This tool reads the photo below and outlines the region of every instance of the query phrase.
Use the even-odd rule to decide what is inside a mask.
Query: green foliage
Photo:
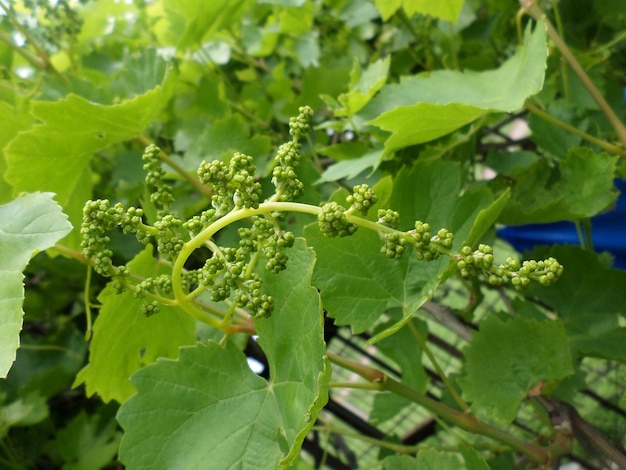
[[[625,175],[624,57],[619,47],[626,25],[621,7],[588,1],[533,2],[472,1],[374,0],[155,1],[151,2],[0,0],[0,276],[0,371],[8,376],[0,382],[0,468],[200,468],[335,468],[503,468],[559,465],[582,459],[597,467],[626,467],[617,443],[602,436],[621,436],[625,385],[624,272],[610,267],[611,255],[594,253],[594,215],[612,210],[618,196],[613,179]],[[575,222],[582,247],[553,245],[521,254],[498,238],[500,225],[540,224],[563,220]],[[358,433],[347,413],[335,416],[344,407],[360,418]],[[251,369],[253,356],[264,368],[260,376]]]
[[[3,267],[1,272],[0,317],[0,373],[5,378],[15,359],[15,353],[19,345],[19,335],[22,325],[22,301],[24,293],[23,272],[33,253],[49,248],[72,229],[57,203],[53,201],[51,193],[34,193],[22,196],[7,204],[0,206],[0,263]]]

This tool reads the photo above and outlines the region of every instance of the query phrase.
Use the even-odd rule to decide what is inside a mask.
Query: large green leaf
[[[91,197],[91,176],[89,170],[89,161],[96,152],[112,145],[141,135],[148,125],[154,121],[167,103],[174,83],[173,75],[169,73],[163,85],[115,105],[106,106],[91,102],[74,94],[57,101],[32,101],[31,114],[41,122],[30,129],[17,135],[4,149],[8,164],[6,179],[13,187],[14,195],[24,191],[46,190],[56,192],[58,200],[76,227],[80,225],[84,201]],[[74,233],[71,243],[78,247],[78,234]]]
[[[195,0],[166,0],[163,5],[166,13],[165,20],[169,25],[171,39],[176,40],[177,46],[182,49],[192,46],[199,46],[202,40],[210,37],[222,29],[230,26],[247,10],[252,6],[251,0],[216,0],[199,2]]]
[[[393,327],[374,337],[375,341],[398,330],[433,294],[436,287],[451,274],[454,264],[449,258],[443,257],[431,262],[419,261],[410,250],[401,260],[390,260],[380,253],[381,242],[378,235],[362,228],[349,238],[329,239],[323,236],[314,223],[305,229],[306,237],[314,247],[319,258],[314,275],[314,284],[320,289],[324,306],[330,316],[340,325],[350,325],[356,334],[369,329],[389,308],[401,308],[403,318]],[[441,228],[446,228],[455,234],[455,247],[462,242],[475,243],[487,228],[485,221],[496,217],[503,204],[500,200],[496,201],[495,208],[480,216],[481,212],[493,204],[493,195],[486,189],[461,194],[461,166],[456,163],[435,160],[428,162],[419,161],[413,168],[401,170],[395,180],[389,206],[400,213],[400,229],[407,230],[413,228],[416,220],[428,222],[434,234]]]
[[[563,323],[556,321],[539,321],[520,318],[511,318],[504,322],[493,315],[481,322],[479,332],[475,334],[472,341],[465,351],[465,376],[458,378],[465,398],[472,403],[472,409],[484,415],[509,423],[515,418],[518,407],[531,389],[543,381],[553,381],[562,379],[573,373],[572,360],[568,341]]]
[[[545,21],[541,20],[535,28],[534,32],[526,31],[523,44],[512,57],[497,69],[483,72],[461,72],[444,70],[402,79],[400,83],[384,86],[378,96],[360,113],[363,120],[369,120],[368,124],[376,126],[393,133],[386,143],[386,149],[390,151],[435,139],[455,130],[484,114],[495,111],[512,112],[522,107],[525,100],[540,91],[543,85],[547,54]]]
[[[192,344],[196,341],[195,332],[195,321],[180,308],[162,306],[159,313],[148,317],[141,310],[142,300],[135,297],[131,291],[117,294],[112,286],[108,285],[102,292],[98,299],[102,306],[93,328],[93,338],[90,345],[89,362],[77,376],[75,385],[85,383],[88,397],[97,392],[104,402],[115,400],[121,403],[134,393],[135,389],[129,379],[132,374],[142,367],[152,363],[159,357],[176,357],[179,346]],[[129,263],[129,269],[137,275],[149,277],[165,273],[164,269],[152,255],[152,247],[148,246]]]
[[[440,0],[435,2],[426,0],[373,0],[384,21],[387,21],[401,6],[410,18],[415,12],[456,23],[464,2],[463,0]]]
[[[0,203],[4,203],[11,200],[12,188],[5,180],[4,174],[7,168],[6,158],[2,149],[21,131],[28,129],[32,124],[32,117],[27,111],[23,110],[24,106],[13,106],[3,101],[0,101],[0,122],[2,122],[2,131],[0,134]]]
[[[531,223],[544,223],[565,220],[574,220],[594,216],[615,201],[617,194],[612,186],[618,157],[603,153],[595,153],[590,148],[576,147],[569,150],[566,158],[560,161],[558,171],[551,169],[546,160],[540,160],[518,178],[512,190],[512,197],[499,222],[512,225]]]
[[[22,273],[34,253],[49,248],[70,231],[72,227],[58,205],[52,199],[54,195],[50,193],[35,193],[23,195],[9,203],[0,206],[0,376],[5,377],[15,359],[16,351],[19,346],[19,335],[22,326],[24,290]]]
[[[317,414],[327,401],[327,383],[331,369],[324,359],[323,324],[318,293],[310,284],[314,261],[313,254],[300,239],[289,253],[290,261],[286,270],[280,274],[266,279],[266,289],[275,299],[276,309],[270,318],[256,321],[258,340],[265,352],[269,363],[270,377],[268,382],[251,372],[242,352],[229,341],[223,346],[212,341],[205,345],[181,348],[179,360],[160,360],[138,372],[131,380],[139,392],[122,406],[118,418],[125,431],[120,453],[122,461],[132,469],[204,468],[210,463],[211,468],[274,469],[294,463],[306,433],[315,422]]]
[[[563,275],[556,284],[548,288],[534,285],[530,292],[543,303],[556,311],[565,324],[572,351],[579,356],[589,356],[620,360],[626,360],[626,329],[622,324],[622,319],[626,314],[626,274],[625,270],[609,269],[600,263],[596,253],[574,246],[553,246],[548,255],[555,257],[565,267]]]
[[[440,0],[436,2],[425,0],[403,0],[403,7],[409,17],[415,13],[419,13],[446,20],[452,23],[456,23],[464,2],[464,0]]]
[[[352,116],[366,105],[374,95],[384,84],[387,78],[390,62],[390,55],[384,59],[378,60],[361,73],[358,62],[355,57],[353,68],[350,77],[350,89],[347,93],[341,94],[337,99],[344,107],[334,113],[338,116]]]

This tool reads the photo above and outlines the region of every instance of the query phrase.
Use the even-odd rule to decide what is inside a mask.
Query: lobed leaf
[[[162,85],[119,104],[108,106],[97,104],[73,94],[57,101],[36,101],[31,103],[31,114],[41,122],[27,131],[19,133],[4,149],[8,165],[6,179],[13,187],[13,195],[25,191],[45,190],[55,192],[58,200],[76,227],[80,225],[83,203],[91,197],[91,176],[89,170],[89,162],[95,153],[116,143],[140,136],[146,127],[155,120],[168,101],[174,82],[172,74],[168,74]],[[74,233],[72,240],[74,246],[78,246],[79,235]]]
[[[424,75],[403,78],[399,84],[386,85],[363,111],[360,117],[370,125],[374,125],[392,133],[386,144],[386,150],[390,152],[400,148],[433,140],[457,129],[490,112],[512,112],[522,107],[526,99],[540,91],[543,85],[547,55],[545,22],[541,19],[533,32],[527,29],[523,44],[510,59],[497,69],[483,72],[462,72],[443,70]]]
[[[313,254],[300,239],[289,253],[290,261],[285,272],[267,279],[267,291],[274,296],[277,307],[270,318],[256,321],[258,340],[267,355],[270,371],[269,382],[249,370],[245,356],[231,341],[221,346],[215,342],[182,348],[178,360],[160,360],[136,373],[131,380],[139,392],[122,406],[118,418],[125,431],[120,453],[121,459],[127,466],[138,469],[203,468],[210,462],[213,468],[270,469],[289,466],[296,461],[304,436],[315,422],[317,414],[327,401],[327,386],[330,370],[324,358],[323,325],[318,294],[310,284],[314,261]]]
[[[344,107],[335,112],[335,116],[352,116],[366,105],[375,94],[384,84],[387,78],[390,62],[390,55],[383,59],[381,59],[369,65],[369,67],[361,73],[358,62],[355,57],[353,68],[350,75],[350,90],[346,93],[339,95],[338,100]]]
[[[87,397],[97,393],[104,402],[115,400],[122,403],[136,391],[129,379],[131,375],[141,368],[152,363],[159,357],[176,357],[179,346],[192,344],[196,341],[195,332],[195,321],[180,308],[162,305],[159,313],[148,317],[141,311],[142,300],[135,297],[132,292],[126,291],[118,295],[110,283],[98,297],[101,307],[93,328],[93,336],[89,350],[89,362],[77,375],[74,386],[85,383]],[[152,255],[152,246],[148,246],[128,264],[130,271],[140,276],[148,277],[166,273],[163,267]]]
[[[544,321],[530,320],[518,317],[511,318],[504,322],[493,315],[488,317],[480,323],[480,331],[475,334],[472,341],[465,351],[465,375],[459,378],[464,398],[472,402],[472,409],[476,412],[495,418],[504,422],[511,422],[515,418],[519,406],[531,389],[543,381],[558,381],[573,373],[572,360],[568,340],[563,323],[556,321]]]
[[[371,328],[388,309],[401,308],[403,318],[393,326],[372,338],[371,342],[377,341],[401,328],[424,303],[431,298],[435,290],[454,270],[454,263],[446,256],[431,262],[418,260],[410,249],[401,260],[390,260],[380,252],[381,242],[378,235],[365,229],[360,229],[352,236],[340,239],[328,239],[322,235],[315,224],[305,228],[305,235],[318,254],[318,260],[313,279],[316,286],[320,289],[324,307],[339,325],[350,325],[356,334]],[[428,222],[434,234],[441,228],[446,228],[455,234],[455,247],[464,242],[474,245],[489,227],[487,223],[497,217],[503,205],[502,197],[494,202],[491,192],[485,188],[473,192],[467,191],[461,195],[461,166],[457,163],[434,160],[429,162],[419,161],[413,168],[400,170],[394,182],[393,190],[387,205],[400,213],[400,230],[412,229],[416,220]]]
[[[51,247],[60,239],[71,231],[72,227],[60,207],[53,199],[53,193],[33,193],[23,195],[8,203],[0,206],[0,376],[5,377],[15,359],[16,351],[19,346],[19,336],[22,326],[24,290],[22,273],[31,257],[37,252]]]
[[[614,202],[617,196],[613,183],[618,157],[603,152],[597,153],[586,147],[575,147],[568,150],[566,157],[559,162],[558,176],[555,175],[556,171],[551,169],[545,160],[540,160],[518,178],[512,190],[512,196],[500,219],[502,223],[513,225],[532,223],[545,223],[566,220],[574,220],[590,217],[605,209]]]

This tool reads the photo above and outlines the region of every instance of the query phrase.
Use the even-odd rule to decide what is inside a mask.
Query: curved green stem
[[[551,123],[569,132],[578,136],[591,143],[596,145],[606,151],[622,157],[626,157],[626,150],[623,148],[600,139],[593,136],[552,116],[529,102],[526,102],[524,107],[534,114]]]
[[[445,386],[459,407],[464,411],[469,410],[469,406],[463,400],[456,389],[452,384],[434,356],[427,343],[418,330],[413,320],[412,319],[406,324],[422,350],[427,356],[429,360],[435,369],[436,372],[443,382]]]

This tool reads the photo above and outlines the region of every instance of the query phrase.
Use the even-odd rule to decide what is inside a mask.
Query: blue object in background
[[[591,218],[592,230],[592,239],[595,250],[599,252],[608,251],[614,256],[614,268],[626,269],[626,180],[616,180],[615,184],[621,193],[614,209]],[[548,224],[533,224],[518,226],[508,226],[498,230],[498,235],[509,242],[519,251],[529,250],[538,245],[569,244],[576,245],[580,243],[574,222],[565,221]]]

